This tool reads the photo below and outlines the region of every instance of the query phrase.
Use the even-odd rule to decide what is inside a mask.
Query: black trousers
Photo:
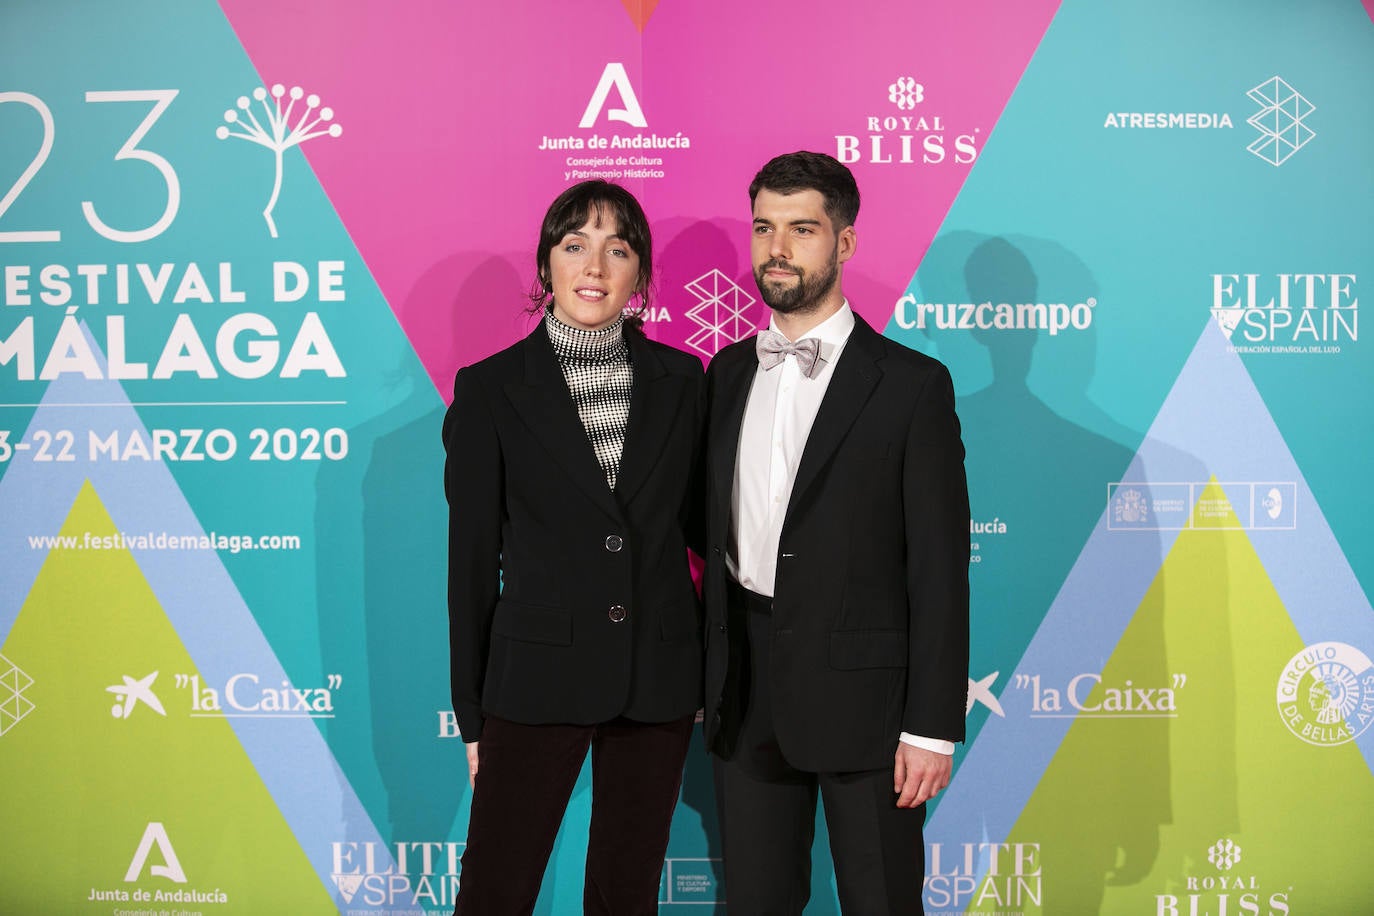
[[[592,753],[592,808],[583,900],[584,913],[608,916],[645,916],[656,913],[661,873],[694,717],[690,715],[667,723],[638,723],[623,718],[597,725],[524,725],[488,716],[478,748],[479,761],[455,912],[459,916],[513,916],[532,913],[558,829],[588,750]]]
[[[911,809],[896,808],[892,768],[848,773],[820,773],[797,770],[784,757],[775,737],[768,689],[771,601],[733,585],[730,591],[731,631],[749,637],[739,687],[743,698],[739,736],[731,759],[718,761],[715,771],[722,825],[728,910],[749,916],[799,916],[810,897],[811,859],[817,799],[823,804],[842,912],[847,916],[883,916],[922,913],[924,805]]]

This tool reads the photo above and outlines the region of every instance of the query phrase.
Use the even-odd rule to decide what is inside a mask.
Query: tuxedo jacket
[[[779,748],[792,766],[817,773],[890,768],[901,732],[954,741],[963,741],[968,663],[969,509],[961,439],[950,376],[942,363],[883,338],[857,315],[855,326],[838,360],[805,445],[782,526],[772,610],[771,672],[768,689]],[[734,475],[745,404],[757,366],[752,337],[720,351],[709,367],[707,455],[708,541],[704,587],[706,618],[706,745],[722,756],[732,757],[739,724],[745,625],[728,614],[726,565]]]
[[[694,493],[704,412],[704,376],[699,360],[626,328],[634,381],[616,490],[610,488],[583,426],[542,322],[526,339],[456,374],[453,400],[444,420],[445,489],[450,508],[448,585],[453,709],[464,740],[479,740],[486,713],[524,724],[595,724],[623,716],[650,723],[678,718],[701,708],[701,613],[688,566],[685,530],[699,493]]]

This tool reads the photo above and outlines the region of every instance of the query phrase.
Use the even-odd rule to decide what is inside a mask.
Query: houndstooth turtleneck
[[[632,374],[629,349],[624,333],[623,316],[604,329],[590,331],[570,326],[558,320],[550,309],[546,314],[545,327],[584,428],[611,489],[615,489],[627,423],[632,387]]]

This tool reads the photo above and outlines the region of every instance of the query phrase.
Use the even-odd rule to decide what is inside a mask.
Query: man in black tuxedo
[[[717,787],[723,822],[727,901],[733,914],[800,914],[810,894],[810,852],[818,794],[824,806],[840,901],[845,915],[921,913],[924,803],[949,784],[953,743],[963,740],[968,659],[969,510],[960,433],[950,375],[941,363],[887,340],[851,311],[840,284],[844,265],[855,252],[859,193],[849,169],[827,155],[799,151],[772,159],[752,182],[752,264],[758,288],[772,312],[769,330],[720,351],[708,370],[708,553],[704,590],[707,620],[705,738],[718,758]]]

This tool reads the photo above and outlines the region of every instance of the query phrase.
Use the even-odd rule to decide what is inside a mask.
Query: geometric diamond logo
[[[737,285],[718,269],[712,270],[686,284],[684,288],[698,299],[700,303],[686,312],[686,316],[701,327],[685,342],[708,357],[713,357],[724,346],[744,339],[756,331],[758,325],[748,314],[758,300]]]
[[[1313,139],[1315,133],[1303,120],[1316,109],[1311,103],[1280,77],[1276,76],[1247,91],[1249,96],[1260,106],[1260,110],[1246,121],[1261,133],[1246,149],[1277,167]]]
[[[35,705],[23,695],[24,691],[34,683],[33,679],[2,654],[0,656],[0,736],[2,736],[35,709]]]
[[[1241,848],[1229,839],[1221,839],[1209,848],[1207,856],[1209,862],[1222,871],[1226,871],[1238,864],[1241,858]]]

